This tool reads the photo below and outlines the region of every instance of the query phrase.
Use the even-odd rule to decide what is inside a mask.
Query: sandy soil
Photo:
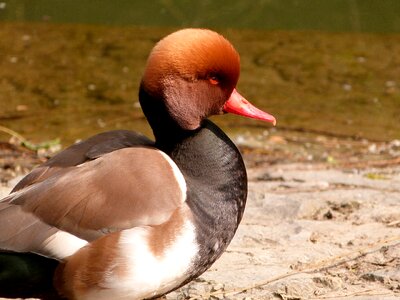
[[[242,223],[232,243],[217,263],[198,279],[168,296],[167,299],[367,299],[400,299],[400,169],[398,152],[400,148],[397,141],[380,144],[327,137],[290,136],[282,134],[267,137],[264,149],[257,144],[257,140],[244,136],[236,137],[236,142],[241,145],[248,166],[249,182],[249,192],[248,203]],[[0,177],[2,181],[0,196],[6,194],[17,180],[11,180],[44,159],[17,147],[3,144],[0,153]],[[334,152],[338,145],[349,150]],[[351,143],[352,147],[345,147],[346,143]]]

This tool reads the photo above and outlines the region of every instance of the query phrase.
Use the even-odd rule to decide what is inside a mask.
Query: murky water
[[[400,33],[355,33],[351,31],[399,31],[399,14],[394,13],[400,5],[399,1],[324,1],[325,5],[313,11],[309,6],[316,1],[291,1],[287,9],[278,1],[259,1],[260,7],[245,6],[239,1],[223,6],[218,2],[205,1],[192,7],[185,1],[161,1],[154,7],[146,3],[138,4],[128,1],[120,1],[118,9],[107,10],[106,1],[97,1],[96,10],[89,11],[89,1],[67,1],[49,0],[13,1],[0,1],[0,20],[14,20],[0,23],[0,124],[18,132],[36,142],[60,137],[64,145],[97,132],[118,128],[135,129],[151,135],[137,102],[137,89],[147,56],[153,45],[162,37],[179,27],[204,25],[217,27],[235,46],[241,54],[242,69],[239,89],[250,101],[278,117],[278,129],[292,129],[381,140],[400,139],[400,133],[400,48]],[[222,126],[231,133],[236,131],[269,129],[270,125],[233,116],[214,118]],[[109,26],[27,22],[14,22],[43,19],[64,22],[84,22],[113,24],[130,26]],[[349,32],[266,30],[275,27],[280,28],[345,30]],[[381,4],[379,12],[386,16],[377,23],[372,15],[368,22],[363,19],[374,11],[377,2]],[[214,9],[220,12],[219,16],[204,13]],[[318,22],[315,15],[323,13],[325,17]],[[0,139],[6,140],[9,136],[0,132]],[[375,30],[369,30],[369,26],[375,22]],[[150,27],[146,25],[159,25],[163,27]],[[199,16],[207,16],[202,22]],[[257,29],[242,29],[249,26]]]
[[[199,1],[177,0],[142,1],[122,0],[115,1],[103,0],[89,1],[73,0],[2,0],[0,7],[0,20],[17,21],[38,21],[47,20],[64,23],[85,23],[115,25],[125,25],[169,27],[185,27],[189,26],[204,27],[255,29],[268,30],[272,29],[291,30],[320,30],[361,32],[400,32],[400,1],[395,0],[264,0],[244,1],[240,0],[222,1]]]

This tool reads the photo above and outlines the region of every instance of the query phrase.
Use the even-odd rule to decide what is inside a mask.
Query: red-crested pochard
[[[159,297],[187,283],[207,270],[224,251],[233,237],[243,214],[247,195],[247,182],[245,166],[238,150],[231,140],[207,117],[227,112],[275,123],[274,117],[254,107],[235,90],[239,75],[239,55],[228,41],[216,32],[204,29],[184,29],[171,34],[159,41],[150,54],[140,87],[139,98],[142,109],[154,133],[155,142],[136,132],[120,130],[101,133],[67,148],[27,175],[0,204],[0,267],[0,289],[17,278],[21,287],[25,284],[18,277],[8,278],[13,262],[25,268],[31,260],[37,260],[31,272],[49,263],[48,280],[52,280],[59,294],[69,299],[143,299]]]

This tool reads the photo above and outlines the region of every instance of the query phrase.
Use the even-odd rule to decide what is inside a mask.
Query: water
[[[120,0],[117,5],[112,1],[0,0],[0,55],[0,124],[16,131],[35,142],[61,137],[63,145],[102,131],[121,128],[138,130],[147,134],[151,133],[137,104],[137,89],[148,53],[158,40],[175,29],[187,26],[202,26],[218,28],[235,46],[241,55],[242,70],[238,90],[257,106],[277,116],[279,129],[295,129],[378,140],[400,139],[400,56],[399,11],[400,1],[345,0],[319,1],[221,1],[166,1],[153,2]],[[268,129],[269,125],[233,116],[225,116],[214,119],[229,132],[259,128]],[[0,132],[1,141],[10,137]]]
[[[262,0],[244,1],[240,0],[230,1],[207,0],[203,1],[176,0],[143,1],[121,0],[116,1],[102,0],[2,0],[0,7],[0,20],[15,21],[41,21],[46,20],[64,23],[84,23],[112,25],[121,25],[185,27],[239,28],[268,30],[272,29],[295,30],[324,30],[344,32],[400,32],[400,1],[396,0]]]

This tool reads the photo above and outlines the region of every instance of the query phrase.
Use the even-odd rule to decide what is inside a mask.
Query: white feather
[[[46,239],[43,243],[43,247],[41,251],[47,254],[51,257],[56,258],[62,260],[67,257],[73,254],[88,243],[87,241],[79,238],[65,231],[60,230],[55,233]]]
[[[177,181],[181,190],[182,195],[181,202],[182,200],[182,204],[186,199],[186,197],[187,187],[186,182],[184,177],[178,166],[176,164],[168,155],[163,152],[158,150],[158,151],[167,161],[170,165],[173,171],[175,178]]]
[[[198,246],[196,242],[195,227],[190,221],[185,221],[180,233],[171,244],[167,247],[161,256],[155,256],[149,247],[149,239],[150,231],[155,229],[150,227],[139,227],[123,231],[120,238],[119,244],[121,251],[121,255],[116,263],[124,263],[128,270],[128,274],[122,278],[114,275],[112,266],[107,272],[108,276],[102,284],[102,289],[94,290],[84,295],[78,299],[92,300],[101,300],[138,299],[149,298],[153,296],[167,292],[181,283],[186,279],[192,263],[198,252]]]

